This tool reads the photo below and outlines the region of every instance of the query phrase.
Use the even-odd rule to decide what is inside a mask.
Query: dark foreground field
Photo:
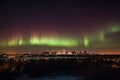
[[[120,63],[119,61],[115,61],[119,59],[119,57],[104,57],[104,56],[99,58],[98,57],[94,57],[90,58],[89,57],[84,59],[82,58],[60,58],[56,59],[58,58],[53,59],[55,58],[50,59],[48,58],[36,60],[25,60],[27,61],[19,60],[12,60],[14,59],[6,60],[0,60],[0,80],[34,80],[34,78],[38,78],[47,76],[54,77],[52,76],[65,75],[71,75],[77,77],[78,77],[77,80],[120,80]],[[53,80],[62,80],[58,78],[60,77],[56,77],[59,79],[50,79]],[[81,78],[81,77],[85,77],[82,79]],[[41,80],[40,78],[39,80]],[[72,78],[71,80],[73,80]]]

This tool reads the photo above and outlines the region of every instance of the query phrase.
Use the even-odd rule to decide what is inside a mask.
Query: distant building
[[[51,55],[57,55],[57,52],[51,52]]]

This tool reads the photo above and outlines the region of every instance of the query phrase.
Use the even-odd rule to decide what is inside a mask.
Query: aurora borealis
[[[18,46],[31,45],[29,46],[35,45],[40,46],[44,45],[49,46],[59,46],[72,47],[73,45],[73,47],[78,45],[77,41],[73,39],[66,39],[68,38],[64,39],[52,38],[53,37],[49,38],[46,38],[42,37],[44,38],[34,37],[29,40],[17,39],[13,39],[9,41],[8,39],[8,44],[4,45],[7,46]]]
[[[35,36],[31,36],[31,38],[26,40],[21,37],[18,37],[10,39],[5,42],[5,41],[0,44],[0,46],[23,46],[27,45],[31,46],[33,45],[40,46],[44,45],[49,46],[53,46],[60,47],[58,46],[69,47],[77,47],[81,46],[86,47],[86,48],[90,46],[89,44],[94,45],[94,42],[98,41],[97,42],[102,44],[103,43],[106,41],[111,41],[105,37],[108,33],[112,34],[120,32],[120,26],[114,26],[112,27],[102,31],[97,34],[88,36],[84,36],[79,39],[77,38],[72,39],[74,38],[58,38],[54,36],[48,37],[42,37],[34,35]]]
[[[16,48],[17,46],[17,50],[22,47],[26,47],[31,49],[32,51],[31,47],[35,47],[49,49],[46,47],[51,47],[54,49],[61,47],[65,48],[80,49],[90,50],[92,49],[93,51],[100,50],[100,51],[106,49],[110,50],[110,51],[114,49],[118,51],[120,50],[120,14],[120,7],[118,3],[113,1],[114,2],[107,2],[97,1],[99,2],[82,1],[78,2],[74,1],[57,1],[59,2],[54,1],[50,1],[46,2],[42,1],[16,1],[12,0],[14,1],[3,1],[1,4],[0,12],[1,10],[0,17],[0,51],[4,51],[12,48]]]

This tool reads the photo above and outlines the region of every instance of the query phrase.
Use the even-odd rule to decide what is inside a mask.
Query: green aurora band
[[[41,45],[54,46],[58,46],[71,47],[78,46],[78,44],[77,40],[73,39],[69,39],[65,38],[61,39],[57,38],[40,38],[40,39],[36,37],[35,37],[31,39],[30,40],[30,45]]]
[[[113,26],[106,29],[98,32],[93,35],[87,36],[82,37],[78,39],[79,38],[68,38],[64,37],[66,38],[56,37],[46,37],[32,36],[30,39],[26,40],[21,37],[19,38],[13,38],[7,41],[0,41],[0,47],[7,46],[11,47],[12,46],[24,46],[28,45],[33,46],[50,46],[65,47],[75,47],[82,46],[86,48],[90,46],[91,45],[95,45],[95,42],[100,44],[104,44],[107,40],[109,43],[109,38],[108,40],[105,36],[107,35],[105,34],[112,33],[110,34],[120,32],[120,26],[118,25],[115,26]]]
[[[33,37],[29,40],[25,40],[21,38],[19,39],[20,38],[16,39],[13,39],[8,41],[8,44],[5,44],[6,47],[6,45],[9,46],[21,46],[30,45],[43,46],[41,45],[50,46],[58,46],[69,47],[73,47],[78,46],[78,43],[76,39],[69,39],[65,38],[61,39],[57,38],[51,38],[53,37],[48,38],[40,37],[42,38],[37,37]]]

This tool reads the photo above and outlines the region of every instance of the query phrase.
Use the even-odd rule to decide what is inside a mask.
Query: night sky
[[[44,49],[48,49],[52,48],[53,50],[60,47],[60,48],[71,49],[81,49],[90,50],[97,51],[95,50],[101,51],[101,52],[105,50],[112,51],[120,51],[120,7],[119,2],[115,1],[116,0],[108,1],[110,0],[106,1],[96,0],[98,1],[81,0],[79,1],[71,0],[57,1],[59,0],[53,1],[48,0],[50,1],[45,0],[41,1],[31,0],[11,0],[6,1],[4,0],[0,2],[0,51],[15,50],[20,50],[24,48],[24,50],[31,50],[34,48],[40,49],[41,47]]]

